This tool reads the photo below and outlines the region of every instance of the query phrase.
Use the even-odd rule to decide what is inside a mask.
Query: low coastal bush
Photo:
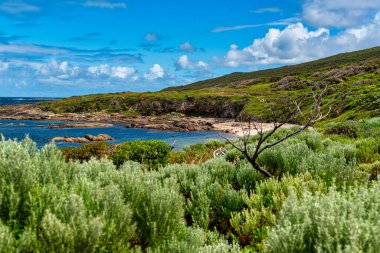
[[[145,165],[150,169],[156,169],[167,164],[170,154],[171,148],[168,144],[163,141],[155,140],[146,141],[138,140],[139,141],[126,142],[118,145],[111,156],[111,158],[116,166],[120,167],[125,161],[133,161],[138,162]]]
[[[380,137],[380,120],[379,116],[374,118],[357,121],[352,121],[336,122],[332,122],[323,127],[324,133],[332,135],[341,135],[350,138],[361,138],[376,137]]]
[[[296,198],[300,198],[305,190],[307,190],[313,193],[318,192],[326,192],[327,190],[326,184],[322,181],[312,179],[311,174],[305,174],[297,177],[287,176],[283,178],[280,182],[276,179],[272,179],[259,183],[251,193],[246,193],[242,196],[246,207],[240,212],[233,213],[231,219],[231,223],[237,238],[244,247],[258,251],[263,250],[263,243],[266,238],[268,228],[272,227],[275,223],[276,218],[279,214],[285,201],[290,194],[295,194]]]
[[[221,142],[217,141],[212,141],[204,143],[200,143],[186,147],[182,150],[180,151],[176,151],[172,152],[169,159],[169,163],[173,164],[176,163],[199,164],[206,162],[208,160],[213,158],[214,152],[216,150],[225,145]]]
[[[227,242],[221,234],[194,227],[187,227],[185,217],[185,203],[177,182],[174,178],[162,178],[156,171],[148,172],[144,171],[139,163],[127,162],[117,169],[110,160],[91,160],[87,162],[66,162],[61,152],[54,145],[49,145],[40,150],[28,138],[22,142],[0,140],[0,252],[7,252],[173,252],[239,252],[239,246]]]
[[[226,158],[213,158],[208,156],[207,161],[197,164],[167,164],[171,148],[163,142],[152,141],[123,143],[113,153],[121,156],[117,167],[114,160],[98,157],[83,159],[81,163],[67,158],[53,145],[48,145],[39,150],[31,140],[27,139],[21,142],[0,140],[0,252],[232,252],[279,251],[278,241],[291,242],[292,238],[281,232],[284,225],[299,227],[284,210],[291,210],[292,203],[307,208],[313,201],[303,202],[309,196],[318,204],[333,196],[339,196],[359,208],[363,208],[348,192],[354,189],[372,190],[371,182],[375,182],[380,169],[376,139],[368,137],[355,139],[327,136],[314,131],[307,131],[263,153],[259,160],[262,166],[274,172],[275,177],[268,179],[252,168],[251,164],[228,144],[223,144],[228,151]],[[196,145],[194,154],[210,151],[218,147],[220,143]],[[341,225],[347,217],[340,213],[335,214],[335,209],[327,209],[326,214],[341,219]],[[268,142],[274,142],[290,130],[284,129],[275,134]],[[355,239],[349,247],[361,249],[361,242]],[[318,249],[320,240],[316,239],[308,246]],[[333,238],[337,236],[331,228],[325,232]],[[253,146],[258,137],[252,136],[249,145]],[[373,229],[376,224],[365,223]],[[308,237],[296,231],[301,238]],[[314,224],[321,217],[315,216]],[[374,212],[371,206],[368,211]],[[347,206],[339,206],[343,210]]]
[[[90,160],[92,157],[95,158],[99,159],[104,158],[107,154],[109,145],[105,142],[93,142],[95,143],[85,144],[80,147],[70,147],[62,148],[61,150],[67,160],[77,160],[81,161],[81,162]]]
[[[266,252],[367,252],[378,252],[380,248],[380,242],[379,238],[380,230],[380,200],[379,196],[380,192],[380,184],[377,182],[368,187],[362,187],[354,189],[349,188],[339,192],[333,189],[327,194],[305,192],[300,199],[293,196],[287,200],[281,212],[280,218],[277,224],[269,233],[266,248]]]

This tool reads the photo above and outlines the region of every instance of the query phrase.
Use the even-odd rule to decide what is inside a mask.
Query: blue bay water
[[[45,98],[27,97],[0,97],[0,106],[3,105],[8,105],[27,104],[33,104],[46,101],[51,101],[56,99],[58,98]]]
[[[217,139],[221,140],[223,136],[232,138],[233,136],[214,131],[188,132],[179,132],[162,130],[140,129],[127,128],[122,124],[114,124],[114,126],[109,128],[66,129],[51,129],[47,127],[51,124],[55,124],[74,123],[76,122],[52,121],[11,120],[0,120],[0,135],[3,135],[7,139],[16,139],[21,140],[28,136],[40,147],[50,142],[52,138],[59,136],[83,137],[87,134],[97,135],[100,134],[107,134],[116,139],[108,142],[111,144],[114,143],[119,143],[134,140],[150,140],[155,139],[164,141],[171,145],[173,145],[175,149],[180,149],[186,146],[198,143]],[[0,98],[0,104],[15,104],[20,103],[17,101],[27,101],[30,103],[40,102],[42,100],[37,98],[32,99],[28,98],[23,98],[26,100],[17,100]],[[79,146],[82,144],[62,143],[56,143],[57,147],[74,146]]]

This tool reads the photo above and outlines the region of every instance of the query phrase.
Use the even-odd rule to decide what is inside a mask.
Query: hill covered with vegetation
[[[171,87],[159,92],[132,93],[132,92],[78,96],[41,104],[42,109],[58,113],[67,112],[94,112],[98,111],[119,112],[131,115],[159,115],[174,112],[179,112],[189,115],[193,115],[235,118],[242,113],[249,114],[257,114],[261,112],[263,105],[258,102],[262,99],[280,104],[284,102],[278,98],[295,98],[318,88],[327,86],[328,90],[324,105],[333,109],[329,117],[342,120],[364,118],[368,118],[380,115],[379,107],[380,103],[380,47],[338,55],[315,61],[292,66],[287,66],[279,68],[246,73],[235,73],[217,78],[177,87]]]

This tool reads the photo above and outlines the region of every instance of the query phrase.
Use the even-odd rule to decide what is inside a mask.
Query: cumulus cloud
[[[124,9],[127,8],[127,4],[123,2],[114,2],[102,0],[95,0],[93,1],[86,1],[84,4],[84,6],[89,7],[93,7],[107,9],[115,9],[120,8]]]
[[[162,67],[158,64],[154,64],[149,70],[149,72],[144,74],[144,78],[148,80],[155,80],[161,78],[163,78],[165,75],[165,71],[163,67]]]
[[[187,55],[183,55],[179,57],[175,63],[176,70],[196,69],[197,70],[208,70],[211,68],[210,65],[203,61],[193,62]]]
[[[303,11],[302,15],[305,21],[309,24],[319,27],[331,27],[346,28],[364,24],[367,23],[376,11],[380,11],[380,1],[378,0],[307,0],[303,5]]]
[[[310,30],[301,23],[294,24],[287,26],[284,30],[274,29],[270,29],[264,38],[255,39],[251,45],[240,50],[237,45],[231,45],[230,49],[222,59],[216,58],[217,62],[221,65],[229,67],[238,67],[242,65],[252,66],[259,65],[282,64],[293,64],[312,60],[343,52],[358,50],[379,45],[380,29],[380,12],[369,24],[347,29],[335,35],[331,35],[329,30],[325,28]]]
[[[51,62],[40,64],[36,63],[30,65],[31,67],[36,69],[36,70],[39,75],[50,76],[54,76],[61,79],[66,79],[74,77],[78,75],[79,71],[79,67],[77,66],[70,66],[68,62],[67,61],[59,62],[58,62],[54,59],[50,61]]]
[[[134,76],[131,78],[135,79],[135,77],[136,69],[132,68],[133,67],[114,66],[112,67],[107,64],[101,64],[97,66],[92,66],[88,67],[87,71],[91,76],[96,77],[104,76],[114,78],[125,79],[129,77]]]

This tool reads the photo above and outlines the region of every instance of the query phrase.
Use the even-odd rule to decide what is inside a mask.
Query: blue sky
[[[186,0],[168,0],[164,1],[150,0],[59,0],[52,1],[38,0],[0,0],[0,96],[66,96],[93,93],[128,91],[155,91],[170,86],[181,85],[238,71],[251,71],[304,62],[339,53],[380,45],[380,0],[284,0],[280,1],[234,0]]]

